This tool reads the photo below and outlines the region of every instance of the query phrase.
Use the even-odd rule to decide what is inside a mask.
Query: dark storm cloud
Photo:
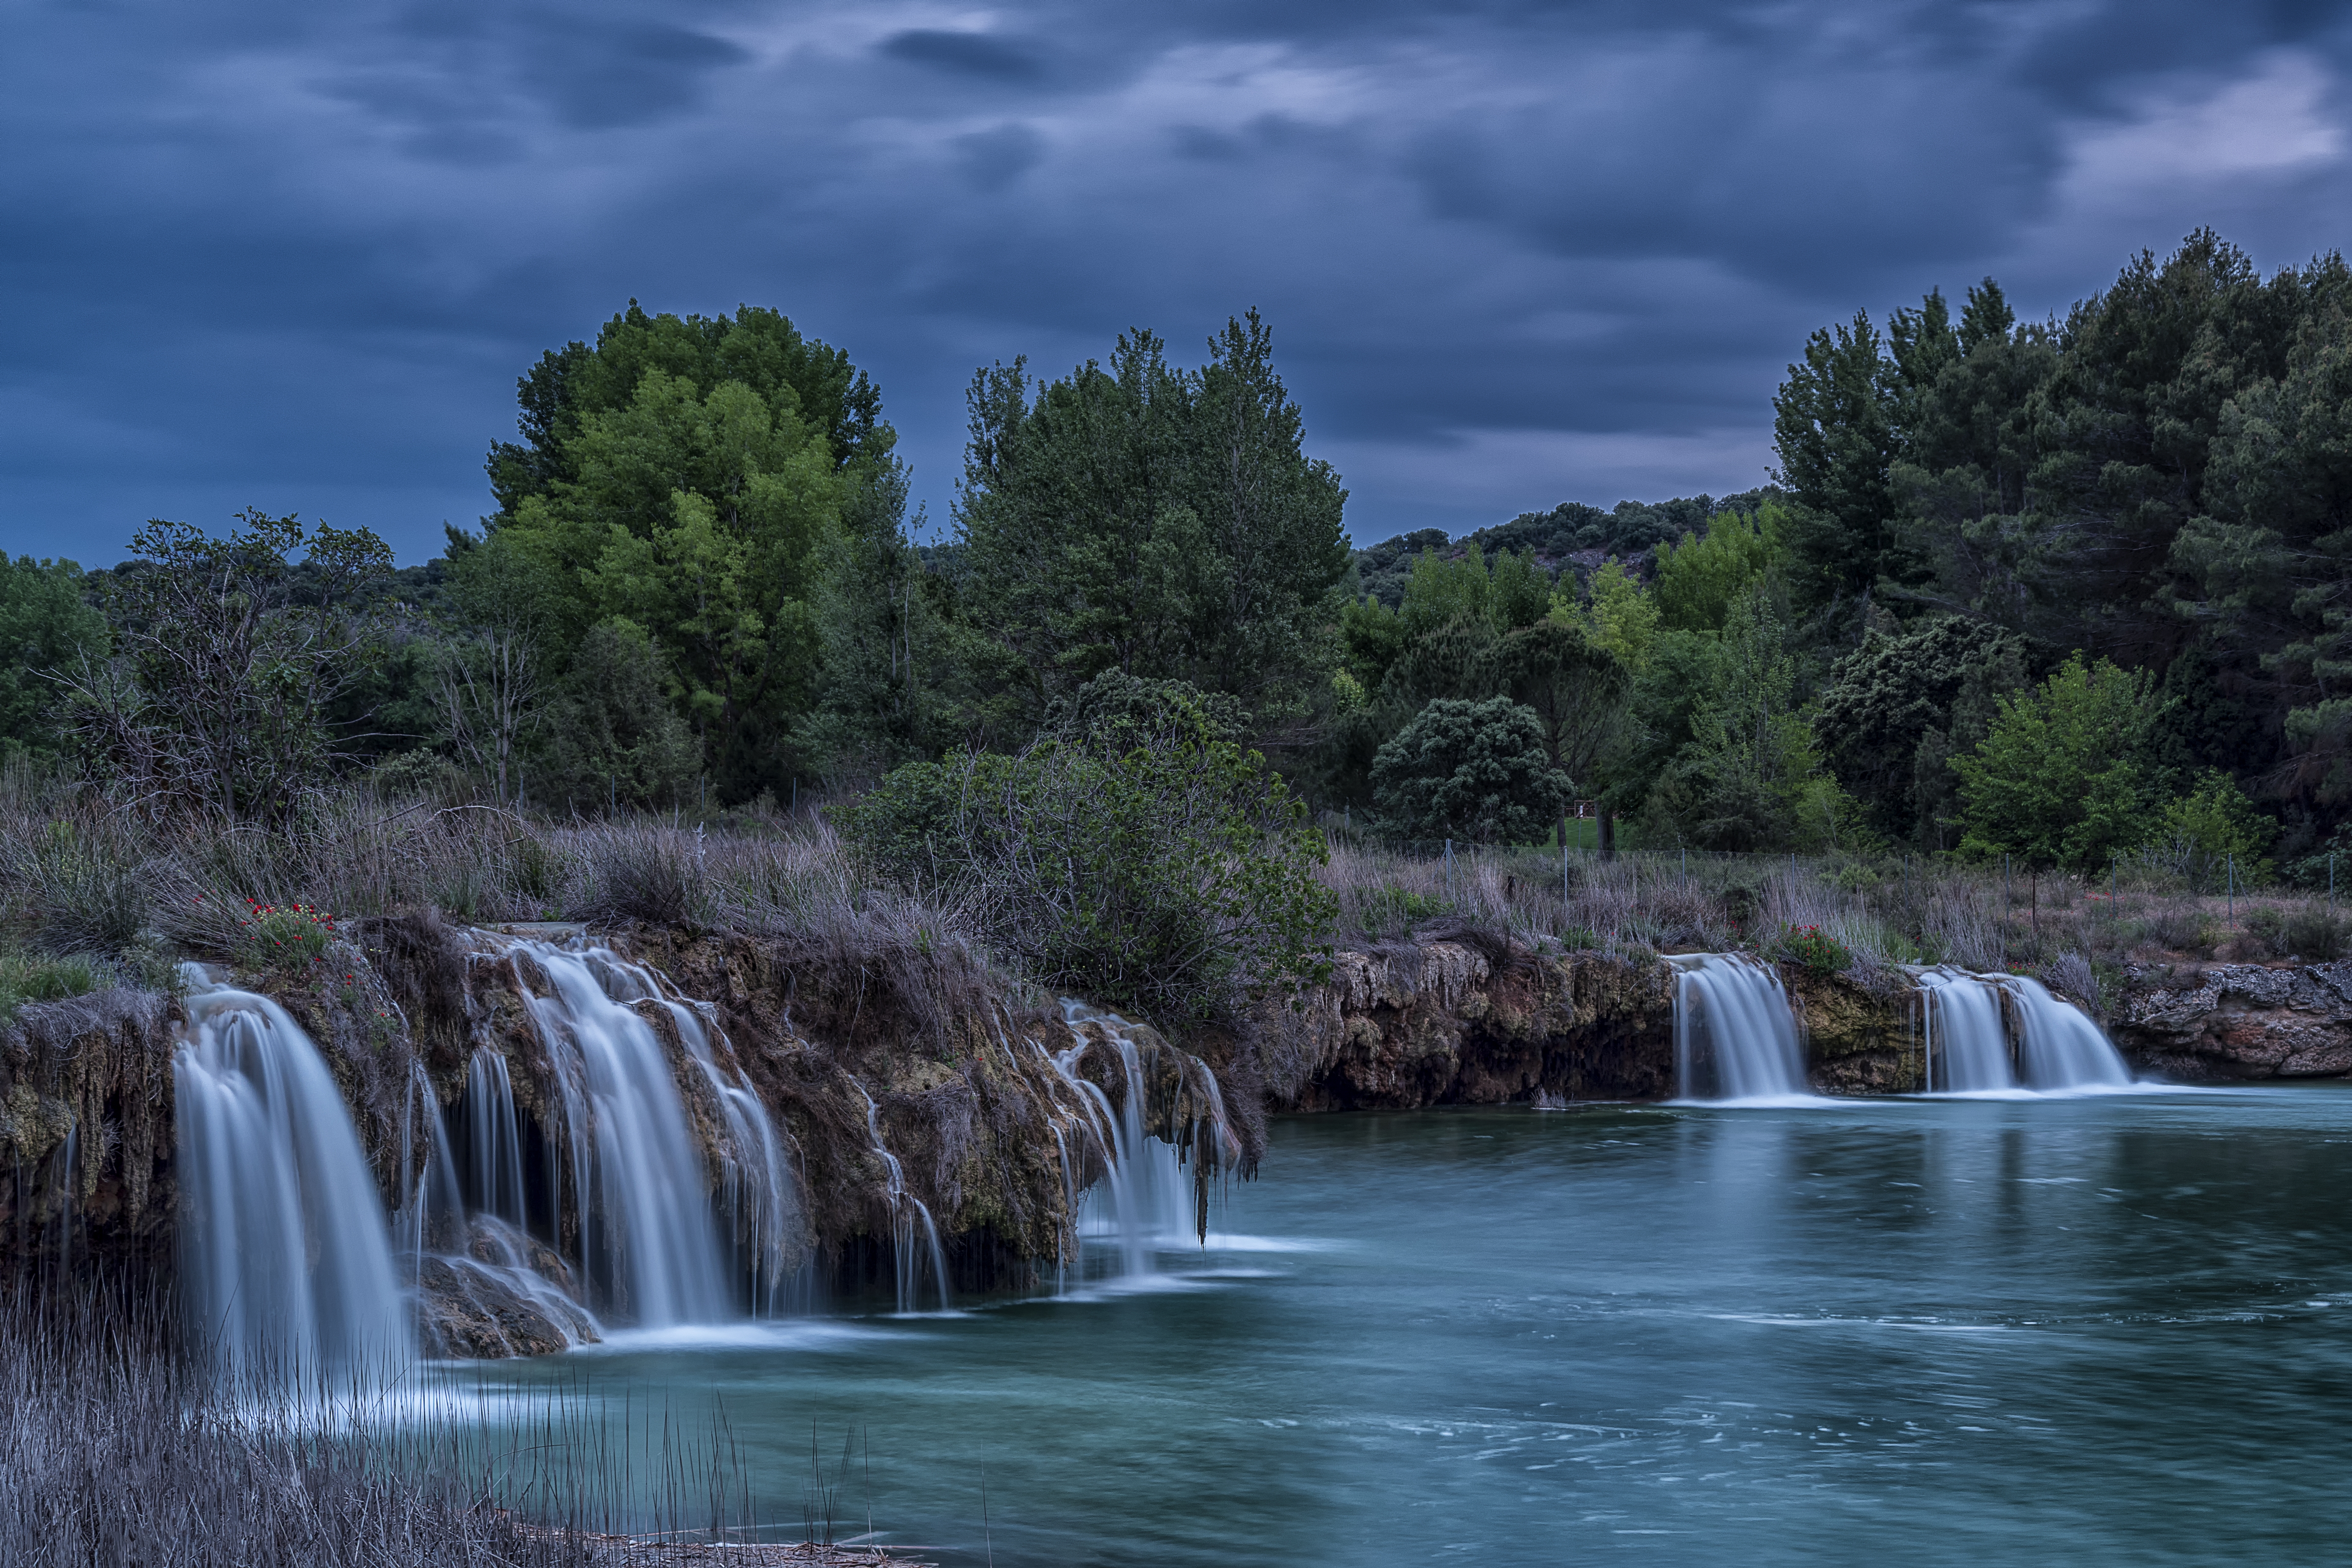
[[[1031,51],[1013,43],[984,33],[918,28],[893,35],[880,45],[882,54],[957,73],[1006,81],[1026,82],[1042,75],[1040,62]]]
[[[1811,327],[1997,273],[2035,314],[2102,286],[2129,253],[2210,221],[2275,266],[2346,242],[2347,18],[2342,6],[2077,4],[1491,4],[779,5],[753,1],[362,4],[54,6],[18,10],[0,82],[0,279],[16,311],[0,347],[0,544],[107,559],[151,512],[215,522],[244,503],[376,525],[413,557],[488,507],[480,452],[512,427],[512,378],[545,347],[584,335],[628,300],[688,311],[773,303],[876,373],[935,520],[945,514],[972,367],[1018,354],[1058,372],[1148,324],[1186,359],[1230,311],[1262,308],[1317,447],[1346,472],[1360,538],[1432,522],[1457,530],[1559,500],[1743,488],[1763,477],[1772,388]]]

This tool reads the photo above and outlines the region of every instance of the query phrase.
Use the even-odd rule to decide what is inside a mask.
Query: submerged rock
[[[475,1216],[464,1255],[427,1254],[421,1261],[417,1284],[420,1329],[430,1348],[447,1357],[485,1359],[551,1353],[603,1339],[601,1324],[579,1304],[571,1269],[551,1248],[488,1216]]]

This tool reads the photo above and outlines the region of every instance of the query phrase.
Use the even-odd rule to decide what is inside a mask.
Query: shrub
[[[897,769],[874,792],[834,812],[846,837],[880,871],[903,884],[967,898],[988,938],[1043,984],[1112,1005],[1134,1005],[1171,1021],[1207,1017],[1226,1006],[1236,981],[1255,987],[1328,973],[1328,936],[1338,901],[1312,875],[1326,858],[1325,843],[1259,756],[1217,736],[1215,718],[1194,703],[1178,701],[1154,731],[1118,730],[1113,746],[1048,739],[1014,756],[982,752]]]
[[[2249,912],[2244,922],[2249,938],[2270,957],[2298,957],[2310,962],[2327,962],[2342,956],[2352,942],[2352,923],[2327,911],[2307,907],[2298,909],[2258,908]]]
[[[1812,925],[1785,927],[1777,945],[1778,954],[1781,961],[1793,963],[1813,973],[1826,975],[1843,972],[1853,964],[1855,955],[1842,942]]]
[[[337,933],[333,916],[301,903],[282,907],[248,900],[248,914],[239,921],[235,960],[242,969],[296,977],[324,963],[327,948]]]
[[[0,850],[0,883],[6,884],[16,916],[38,931],[40,944],[54,952],[116,952],[131,943],[151,914],[151,899],[141,867],[102,831],[73,819],[54,816],[37,831]]]
[[[2172,907],[2164,909],[2139,924],[2139,936],[2161,948],[2200,957],[2210,957],[2221,935],[2220,924],[2195,907]]]

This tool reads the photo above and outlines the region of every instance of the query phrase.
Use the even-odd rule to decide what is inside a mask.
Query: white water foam
[[[1740,952],[1674,955],[1666,961],[1675,968],[1675,1026],[1678,1100],[1688,1102],[1769,1107],[1816,1106],[1831,1102],[1811,1091],[1796,1021],[1778,973],[1768,964]]]
[[[184,1284],[194,1338],[211,1351],[223,1375],[248,1386],[301,1390],[383,1385],[404,1374],[415,1357],[383,1202],[332,1076],[309,1037],[279,1005],[264,995],[212,984],[193,969],[186,1007],[194,1036],[174,1053],[177,1147],[184,1216],[180,1233]]]

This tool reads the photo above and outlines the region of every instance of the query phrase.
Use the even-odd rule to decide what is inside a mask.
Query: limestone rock
[[[2137,1067],[2184,1081],[2340,1076],[2352,1072],[2352,960],[2313,965],[2228,964],[2134,967],[2128,970],[2121,1004],[2110,1024],[2111,1036]]]

